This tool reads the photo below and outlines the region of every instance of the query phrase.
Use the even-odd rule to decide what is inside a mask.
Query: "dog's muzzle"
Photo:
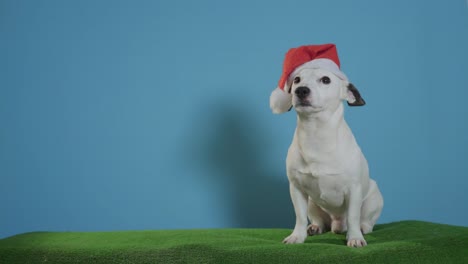
[[[295,91],[296,96],[300,99],[301,99],[301,100],[306,98],[310,93],[310,89],[308,87],[302,86],[300,87],[298,87]]]
[[[308,100],[309,94],[310,96],[311,91],[308,87],[304,86],[300,86],[295,90],[295,94],[299,100],[297,101],[295,106],[298,107],[310,107],[311,105],[310,101]]]

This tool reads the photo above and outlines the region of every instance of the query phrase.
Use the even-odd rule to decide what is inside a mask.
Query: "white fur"
[[[348,82],[339,78],[331,72],[323,69],[302,69],[294,75],[301,78],[300,83],[292,85],[292,95],[291,102],[297,113],[297,127],[287,157],[287,173],[290,184],[290,192],[296,216],[296,224],[292,234],[284,239],[283,243],[303,243],[307,236],[308,230],[310,235],[319,234],[328,230],[338,233],[347,231],[347,245],[351,247],[361,247],[367,244],[363,235],[372,231],[383,207],[383,199],[375,181],[369,178],[368,164],[351,131],[344,119],[344,112],[343,99],[351,102],[355,100],[347,88]],[[310,93],[306,99],[301,101],[295,94],[295,90],[301,86],[305,86],[310,89]],[[324,76],[328,76],[332,82],[327,85],[319,80]],[[308,217],[311,223],[308,229]]]
[[[288,79],[288,80],[292,80],[297,74],[299,72],[302,70],[307,68],[312,69],[319,69],[317,68],[325,69],[333,73],[341,79],[347,81],[348,81],[348,79],[346,75],[341,71],[336,63],[329,59],[325,58],[320,58],[318,59],[314,59],[303,64],[296,68],[291,74]]]

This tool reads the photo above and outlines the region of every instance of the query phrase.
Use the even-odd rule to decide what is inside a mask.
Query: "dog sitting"
[[[347,232],[347,246],[352,247],[362,247],[367,245],[363,234],[371,233],[383,207],[383,198],[375,181],[369,178],[368,164],[349,127],[344,119],[344,99],[352,106],[363,106],[365,102],[358,91],[341,71],[335,45],[329,44],[299,47],[289,50],[284,63],[283,74],[278,87],[271,94],[270,105],[274,113],[283,113],[294,107],[297,113],[297,126],[286,160],[288,178],[290,185],[290,193],[296,216],[295,230],[282,241],[287,244],[303,243],[308,235],[318,235],[330,230],[335,233]],[[308,226],[308,218],[312,224]]]

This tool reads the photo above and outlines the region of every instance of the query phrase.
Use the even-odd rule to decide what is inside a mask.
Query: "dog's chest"
[[[345,199],[346,187],[341,176],[336,174],[316,174],[305,172],[306,173],[296,170],[291,180],[301,189],[318,205],[326,209],[330,209],[331,210],[341,208],[344,204]]]

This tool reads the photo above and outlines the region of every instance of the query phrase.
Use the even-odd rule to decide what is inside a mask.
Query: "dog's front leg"
[[[282,242],[288,244],[303,243],[307,236],[307,223],[308,225],[307,216],[307,206],[308,196],[300,190],[292,183],[290,183],[290,193],[294,208],[296,216],[296,222],[295,227],[291,235],[287,237]]]
[[[362,247],[368,245],[364,238],[360,229],[360,221],[362,201],[362,189],[360,185],[354,185],[349,191],[348,196],[348,200],[347,223],[348,227],[347,236],[347,246],[352,247]]]

